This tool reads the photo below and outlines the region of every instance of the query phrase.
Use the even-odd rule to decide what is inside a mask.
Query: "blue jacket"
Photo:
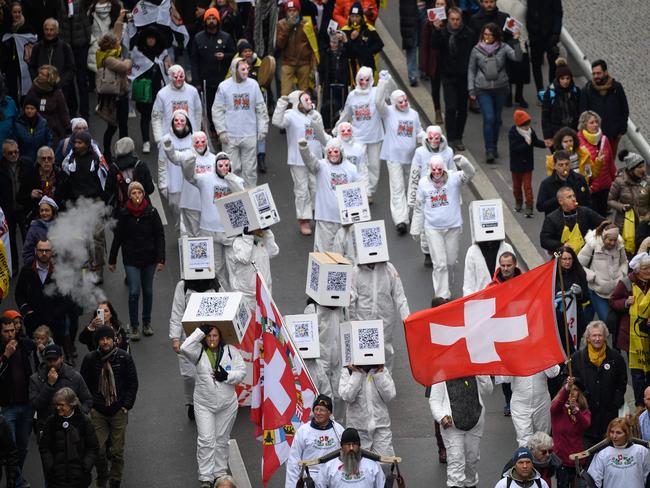
[[[53,220],[46,222],[41,219],[34,219],[31,223],[27,232],[23,246],[23,265],[29,265],[35,260],[35,246],[39,241],[47,238],[49,227]]]
[[[14,121],[18,114],[18,110],[16,104],[12,98],[6,95],[0,105],[0,110],[3,115],[2,120],[0,120],[0,141],[14,138]]]
[[[36,123],[33,126],[24,114],[20,114],[16,119],[14,123],[15,137],[18,143],[21,155],[35,164],[37,151],[41,146],[52,146],[52,135],[45,118],[38,114]]]

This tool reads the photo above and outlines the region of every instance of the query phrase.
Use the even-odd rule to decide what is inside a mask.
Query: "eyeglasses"
[[[552,448],[550,449],[541,449],[539,450],[540,454],[545,455],[549,455],[553,453],[553,449]]]

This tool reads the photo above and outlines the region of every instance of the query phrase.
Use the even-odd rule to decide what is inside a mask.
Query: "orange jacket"
[[[334,20],[342,27],[347,24],[350,9],[355,2],[359,0],[335,0],[335,5],[333,15]],[[376,0],[360,0],[365,15],[366,22],[373,26],[378,15]]]

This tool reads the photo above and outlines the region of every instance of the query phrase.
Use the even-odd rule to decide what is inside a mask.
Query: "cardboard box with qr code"
[[[353,224],[353,228],[358,264],[367,264],[372,263],[385,262],[389,260],[389,254],[387,244],[387,239],[384,220],[377,220],[365,222]]]
[[[289,332],[298,351],[303,359],[316,359],[320,358],[320,349],[318,319],[317,314],[301,314],[297,315],[288,315],[284,317],[284,322]]]
[[[378,365],[384,365],[385,359],[383,324],[382,320],[370,320],[368,321],[351,321],[342,323],[340,329],[342,364],[344,366],[351,364],[355,366]]]
[[[252,313],[247,307],[243,298],[243,294],[238,292],[230,293],[195,293],[191,295],[182,319],[182,324],[185,332],[188,336],[197,328],[204,324],[217,325],[220,331],[222,341],[226,344],[240,344],[244,337],[251,318]]]
[[[225,234],[229,237],[241,235],[246,227],[251,231],[259,229],[265,229],[279,222],[280,218],[268,184],[264,184],[254,188],[228,195],[217,199],[215,203],[224,228]]]
[[[353,266],[351,262],[341,255],[337,253],[331,252],[320,253],[316,252],[309,253],[306,288],[306,294],[313,299],[320,305],[327,306],[338,306],[345,307],[349,305],[350,299],[350,277]]]
[[[214,254],[213,239],[211,236],[205,237],[192,237],[184,236],[178,239],[180,262],[181,279],[186,280],[193,280],[214,279],[216,272],[214,261]]]
[[[369,221],[371,217],[366,191],[362,182],[354,182],[352,183],[337,185],[335,188],[340,217],[341,224],[346,225],[358,222]]]
[[[494,199],[490,200],[477,200],[470,202],[469,210],[470,214],[470,225],[472,241],[475,242],[496,241],[505,239],[505,227],[503,213],[503,203],[501,199]]]

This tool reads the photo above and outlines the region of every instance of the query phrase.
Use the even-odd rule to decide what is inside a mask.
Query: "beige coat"
[[[588,232],[585,239],[586,243],[578,255],[578,260],[585,270],[589,288],[603,298],[609,298],[619,280],[626,276],[628,271],[628,263],[624,247],[623,239],[619,236],[618,241],[614,249],[608,250],[604,248],[602,237],[597,237],[594,230]]]

